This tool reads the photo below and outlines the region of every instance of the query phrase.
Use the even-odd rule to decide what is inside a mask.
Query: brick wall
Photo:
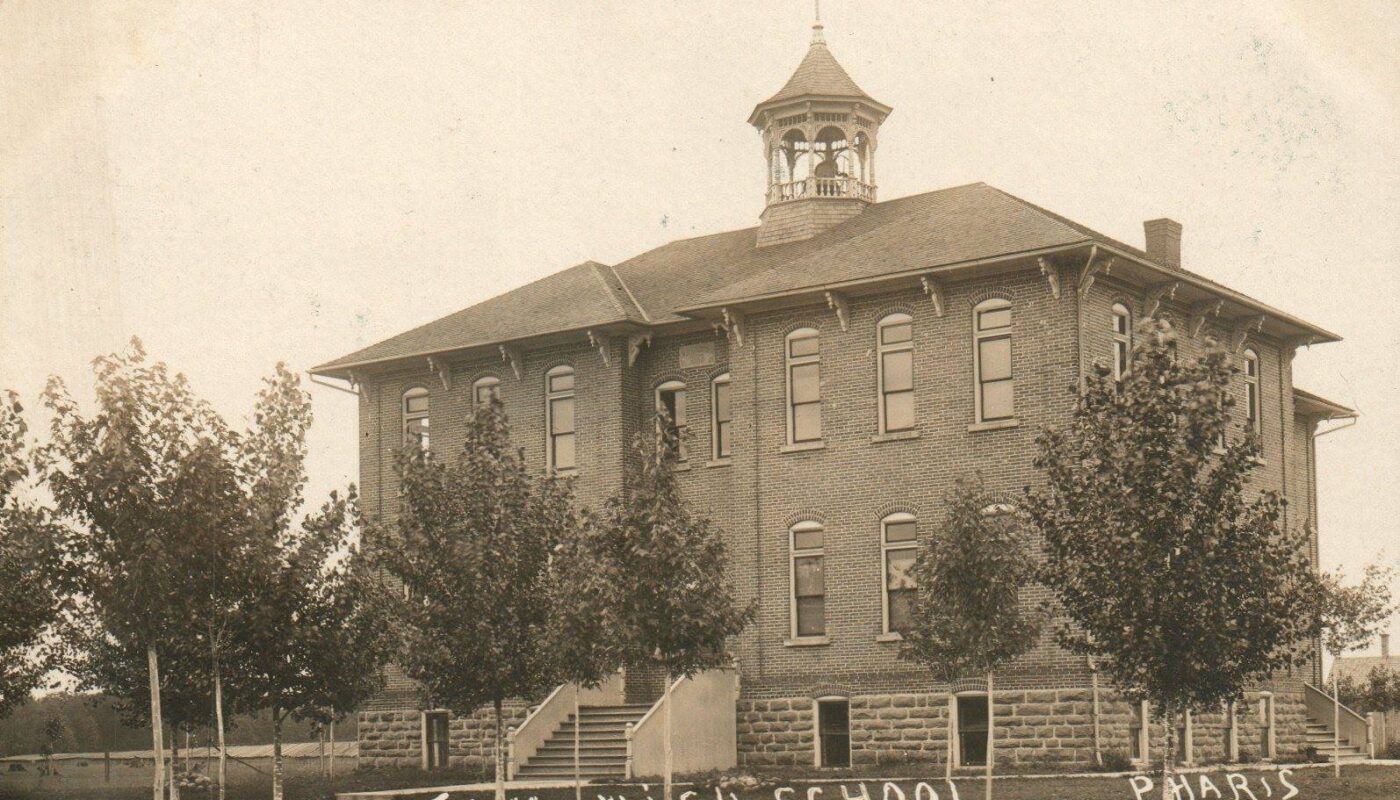
[[[1086,364],[1112,354],[1110,306],[1121,301],[1139,319],[1144,313],[1142,293],[1103,275],[1082,298],[1066,270],[1062,297],[1054,298],[1040,273],[1026,270],[946,286],[945,315],[938,316],[927,296],[913,289],[851,300],[846,331],[826,304],[753,315],[744,326],[742,344],[697,323],[654,338],[630,368],[622,341],[611,341],[606,359],[584,339],[524,353],[520,378],[495,354],[452,364],[449,387],[423,363],[373,377],[361,407],[361,479],[366,512],[392,520],[396,498],[391,456],[401,444],[401,393],[420,384],[431,392],[433,448],[448,454],[460,447],[474,380],[496,376],[516,441],[533,467],[544,466],[544,372],[559,364],[571,364],[577,373],[578,501],[594,508],[622,486],[631,440],[653,413],[655,386],[679,380],[687,384],[688,458],[679,479],[688,499],[724,530],[736,599],[757,604],[758,616],[735,645],[742,676],[741,718],[771,711],[780,716],[753,724],[790,724],[787,731],[751,728],[741,743],[759,753],[783,753],[809,742],[812,692],[835,686],[853,696],[853,729],[857,719],[856,697],[917,695],[930,689],[925,673],[896,658],[898,643],[876,640],[882,635],[880,519],[895,510],[916,514],[924,534],[941,519],[944,496],[956,477],[980,471],[991,488],[1012,497],[1040,479],[1030,464],[1039,430],[1069,420],[1073,387]],[[1285,492],[1290,502],[1288,524],[1303,525],[1311,516],[1311,439],[1293,415],[1290,348],[1253,334],[1247,344],[1259,353],[1265,455],[1255,485]],[[986,430],[974,425],[972,309],[992,296],[1011,301],[1016,424]],[[882,438],[877,429],[876,322],[893,311],[913,316],[917,427],[914,433]],[[789,527],[802,519],[825,526],[827,641],[817,646],[790,646]],[[822,447],[792,452],[786,445],[785,335],[802,326],[821,332]],[[1033,651],[998,673],[998,686],[1021,694],[1082,691],[1090,679],[1083,663],[1046,638]],[[712,459],[711,381],[726,371],[731,378],[733,456],[723,460]],[[368,707],[374,713],[410,711],[422,704],[413,683],[391,668],[387,690]],[[1197,339],[1182,335],[1183,357],[1199,354],[1205,335],[1228,338],[1228,328],[1212,318]],[[1191,312],[1168,301],[1162,309],[1184,328]],[[895,752],[871,732],[860,752]],[[1236,381],[1238,422],[1244,420],[1243,383]],[[1044,597],[1040,589],[1027,592],[1028,605]],[[920,751],[937,739],[918,739]],[[712,347],[713,358],[694,357]]]

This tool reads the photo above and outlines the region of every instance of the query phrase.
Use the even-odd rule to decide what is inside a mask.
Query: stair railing
[[[694,773],[731,769],[737,765],[737,704],[739,689],[738,671],[733,668],[711,670],[672,682],[668,691],[626,732],[627,746],[626,774],[628,779],[661,775],[664,770],[665,733],[663,703],[671,701],[672,729],[680,735],[673,736],[672,770],[674,774]]]
[[[1369,720],[1341,703],[1338,717],[1339,721],[1338,730],[1339,738],[1347,744],[1359,748],[1369,759],[1374,757],[1372,732]],[[1334,698],[1322,689],[1309,683],[1305,683],[1305,704],[1307,712],[1312,718],[1327,725],[1330,730],[1334,714]]]

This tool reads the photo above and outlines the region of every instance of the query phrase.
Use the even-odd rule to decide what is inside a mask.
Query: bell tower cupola
[[[758,232],[757,246],[762,247],[807,239],[860,213],[876,199],[875,157],[879,127],[893,109],[874,100],[855,84],[828,49],[818,11],[809,50],[791,77],[778,93],[757,105],[748,120],[761,133],[767,170],[766,201]]]

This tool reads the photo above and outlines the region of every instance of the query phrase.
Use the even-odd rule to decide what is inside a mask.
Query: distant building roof
[[[1333,660],[1332,673],[1328,675],[1328,683],[1331,684],[1333,673],[1338,680],[1352,679],[1358,682],[1365,681],[1373,669],[1380,666],[1400,674],[1400,656],[1393,655],[1388,657],[1378,656],[1345,656]]]

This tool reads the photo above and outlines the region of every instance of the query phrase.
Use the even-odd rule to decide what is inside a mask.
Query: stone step
[[[620,734],[625,731],[629,721],[609,720],[592,720],[584,719],[578,726],[581,732],[598,731],[615,731]],[[558,731],[567,731],[571,734],[575,726],[574,721],[566,721],[559,726]]]
[[[548,778],[553,779],[570,778],[575,774],[571,763],[564,765],[527,765],[519,770],[516,779],[541,778]],[[580,767],[579,772],[580,777],[589,778],[622,778],[625,774],[625,765],[617,766],[601,766],[585,765]]]
[[[573,765],[573,754],[558,753],[560,754],[537,754],[528,760],[527,766]],[[598,755],[580,754],[579,761],[581,765],[624,766],[626,758],[625,754],[617,755]]]
[[[581,757],[602,757],[625,758],[626,752],[625,745],[620,744],[616,746],[609,745],[589,748],[581,745],[579,750]],[[563,744],[557,745],[547,743],[536,751],[534,758],[546,756],[560,756],[572,759],[573,751],[572,746]]]

